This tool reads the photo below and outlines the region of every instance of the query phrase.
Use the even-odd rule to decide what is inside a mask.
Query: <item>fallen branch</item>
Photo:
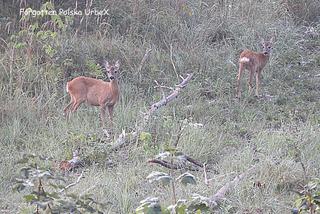
[[[159,101],[151,105],[151,107],[147,113],[146,112],[145,119],[149,119],[149,116],[155,111],[160,108],[164,106],[168,103],[170,102],[177,97],[181,90],[182,89],[186,86],[192,77],[194,75],[190,74],[187,74],[187,77],[182,79],[182,82],[178,85],[176,86],[174,91],[169,95],[163,98]]]
[[[138,69],[139,75],[141,71],[143,66],[144,65],[152,50],[153,49],[148,48],[150,49],[147,49],[143,58],[141,61],[139,66]]]
[[[192,158],[186,155],[185,156],[186,160],[190,162],[199,167],[204,167],[204,164],[203,164]]]
[[[80,182],[80,180],[83,176],[83,172],[84,172],[83,170],[75,182],[68,185],[59,191],[59,193],[60,193],[71,187],[76,185],[76,184]]]
[[[254,168],[255,170],[255,166],[253,166],[248,169],[248,170],[237,176],[231,181],[227,183],[223,186],[213,195],[209,198],[208,199],[209,205],[212,209],[217,207],[225,197],[226,193],[232,188],[239,184],[240,181],[244,179],[245,176],[253,171]]]
[[[166,96],[163,93],[163,98],[159,101],[151,105],[148,111],[144,113],[144,115],[143,119],[136,124],[136,130],[126,135],[125,133],[120,134],[118,138],[115,142],[111,149],[113,151],[131,143],[132,142],[128,142],[128,140],[125,136],[130,136],[131,138],[138,137],[139,137],[139,135],[144,129],[152,114],[157,110],[166,105],[177,97],[183,88],[187,85],[191,78],[192,78],[193,74],[187,74],[187,78],[182,78],[182,82],[179,84],[175,86],[175,88],[170,95]],[[164,86],[160,87],[163,88],[163,87]]]
[[[199,169],[191,167],[192,166],[180,165],[174,163],[170,163],[166,161],[158,159],[151,159],[146,162],[151,163],[155,163],[160,165],[169,169],[176,169],[174,170],[182,169],[186,169],[192,171],[199,171]]]
[[[173,48],[171,43],[170,46],[170,60],[174,71],[177,77],[178,77],[178,73],[177,72],[176,67],[173,60]]]

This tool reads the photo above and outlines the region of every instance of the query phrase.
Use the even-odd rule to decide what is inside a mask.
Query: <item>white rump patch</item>
[[[250,59],[246,57],[241,57],[243,58],[240,58],[239,62],[249,62],[250,60]]]
[[[66,88],[66,92],[70,92],[68,90],[68,83],[67,81]]]

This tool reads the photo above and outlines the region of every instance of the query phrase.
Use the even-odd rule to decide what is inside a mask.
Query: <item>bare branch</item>
[[[184,88],[192,77],[193,76],[192,74],[188,74],[186,78],[184,78],[182,82],[178,85],[176,87],[174,91],[169,95],[163,99],[151,105],[151,107],[147,113],[149,116],[155,111],[160,108],[164,106],[168,103],[172,101],[173,99],[177,97],[180,92],[182,88]]]
[[[188,166],[173,164],[175,163],[170,163],[166,161],[158,159],[151,159],[146,162],[151,163],[155,163],[167,168],[172,169],[178,170],[179,169],[187,169],[191,171],[199,171],[199,169]]]
[[[139,135],[144,129],[151,116],[154,112],[167,104],[172,101],[178,96],[181,91],[188,83],[191,79],[193,75],[194,74],[187,74],[187,77],[183,79],[181,83],[177,85],[170,95],[166,96],[165,96],[159,101],[151,105],[148,111],[143,114],[144,115],[142,121],[137,122],[135,131],[134,131],[126,135],[133,138],[139,136]],[[127,142],[127,140],[122,134],[118,137],[122,139],[120,140],[116,140],[114,145],[113,145],[111,150],[117,150],[117,149],[126,145],[130,144],[130,142]]]
[[[150,49],[147,49],[143,58],[140,63],[139,67],[138,68],[138,72],[140,73],[142,69],[142,68],[150,54],[152,50],[153,49],[148,48]]]
[[[227,192],[231,190],[230,189],[239,184],[240,181],[243,180],[246,175],[250,173],[254,170],[256,166],[253,166],[248,169],[248,170],[237,176],[231,181],[227,183],[223,186],[213,195],[209,198],[208,197],[208,201],[209,203],[211,208],[216,208],[220,202],[224,199]]]
[[[162,94],[163,99],[167,98],[166,97],[163,89],[163,86],[160,85],[157,80],[154,80],[154,82],[155,82],[157,86],[153,87],[155,88],[159,88]]]
[[[204,176],[205,184],[208,185],[209,185],[209,182],[213,179],[208,179],[207,177],[206,164],[205,162],[203,165]]]
[[[68,185],[59,191],[59,193],[60,193],[71,187],[76,185],[76,184],[80,182],[80,180],[83,176],[83,172],[84,172],[83,170],[75,182]]]
[[[178,73],[177,72],[176,67],[173,60],[173,48],[171,43],[170,46],[170,57],[171,63],[173,67],[173,69],[177,77],[179,77]],[[181,75],[180,77],[182,78]]]
[[[205,165],[192,158],[186,155],[185,156],[186,160],[190,162],[199,167],[203,167]]]

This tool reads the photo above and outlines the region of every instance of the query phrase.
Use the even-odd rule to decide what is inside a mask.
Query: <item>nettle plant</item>
[[[49,59],[53,57],[56,53],[55,44],[55,40],[58,36],[57,32],[65,32],[67,27],[72,20],[72,17],[65,16],[56,14],[54,15],[50,15],[42,14],[38,16],[34,16],[30,13],[23,13],[19,21],[21,28],[21,30],[10,37],[10,41],[13,47],[18,50],[26,53],[29,58],[36,53],[39,55],[45,55]],[[42,5],[40,9],[46,11],[54,10],[54,6],[51,2],[47,2]],[[26,8],[26,11],[33,9],[31,8]]]
[[[311,181],[306,185],[302,187],[304,188],[300,191],[296,191],[296,192],[299,196],[295,203],[297,208],[293,209],[293,213],[296,214],[301,214],[308,213],[313,214],[320,213],[320,179],[315,179]]]
[[[158,183],[171,189],[172,200],[173,204],[168,206],[163,206],[160,201],[157,197],[148,197],[140,202],[140,206],[136,210],[136,214],[144,214],[149,213],[158,214],[156,213],[166,214],[177,213],[175,214],[198,213],[204,213],[209,212],[209,206],[208,202],[206,198],[197,194],[193,194],[190,200],[182,199],[177,199],[176,189],[180,185],[184,186],[191,185],[197,185],[197,180],[195,176],[188,172],[186,172],[178,176],[175,176],[174,170],[179,169],[193,169],[186,166],[188,161],[191,162],[187,156],[180,152],[178,152],[174,149],[169,149],[164,152],[159,154],[153,159],[148,161],[151,163],[155,163],[159,164],[168,168],[168,172],[164,172],[154,171],[147,176],[147,180],[151,183]]]
[[[37,156],[33,154],[29,155],[24,155],[23,159],[16,163],[25,165],[19,170],[20,175],[16,179],[16,183],[13,190],[20,192],[25,193],[23,197],[26,202],[33,207],[35,214],[45,213],[103,213],[103,209],[105,209],[105,205],[96,201],[90,194],[81,194],[81,196],[75,193],[68,192],[69,188],[76,185],[82,177],[83,171],[78,177],[76,182],[67,185],[67,181],[66,180],[67,176],[51,169],[53,161],[49,158],[42,156]]]

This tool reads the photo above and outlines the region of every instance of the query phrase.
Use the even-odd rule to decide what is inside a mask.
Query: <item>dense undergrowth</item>
[[[237,174],[247,169],[258,159],[256,170],[229,194],[217,213],[290,213],[298,196],[293,192],[319,175],[320,149],[319,145],[320,99],[320,5],[317,0],[297,1],[290,0],[276,1],[267,0],[255,1],[238,1],[234,0],[218,1],[169,0],[161,1],[133,0],[127,1],[95,1],[91,4],[79,0],[79,9],[90,8],[109,9],[106,16],[19,16],[19,7],[48,8],[74,8],[72,1],[55,1],[47,4],[18,1],[0,3],[2,7],[0,15],[0,122],[1,149],[0,156],[0,213],[30,213],[35,208],[22,200],[24,193],[11,191],[20,166],[15,163],[25,154],[39,153],[56,160],[70,159],[72,150],[80,146],[87,162],[85,176],[80,182],[68,191],[80,194],[91,193],[95,199],[108,205],[104,213],[132,213],[142,199],[151,195],[159,197],[163,204],[170,204],[170,190],[149,184],[145,178],[155,167],[147,164],[147,160],[175,143],[181,124],[187,124],[182,133],[177,146],[179,150],[208,165],[208,176],[213,179],[210,186],[204,185],[202,171],[194,172],[198,179],[197,185],[187,188],[177,188],[177,196],[187,198],[194,192],[209,196]],[[63,108],[69,101],[65,88],[65,83],[80,74],[107,80],[101,64],[104,59],[121,61],[120,87],[121,97],[115,109],[115,135],[121,134],[122,130],[131,131],[145,110],[163,95],[155,88],[154,79],[166,86],[173,86],[181,81],[179,75],[193,73],[194,77],[178,98],[155,114],[144,131],[151,134],[152,140],[139,143],[109,154],[107,141],[99,124],[98,109],[83,105],[68,123],[63,116]],[[274,49],[268,65],[264,68],[261,90],[263,97],[258,99],[248,95],[247,87],[243,79],[243,99],[235,100],[235,82],[237,73],[239,52],[246,48],[260,50],[260,37],[269,38],[273,35],[275,39]],[[152,51],[141,71],[138,69],[145,52],[150,47]],[[254,186],[256,182],[263,184],[261,188]]]

